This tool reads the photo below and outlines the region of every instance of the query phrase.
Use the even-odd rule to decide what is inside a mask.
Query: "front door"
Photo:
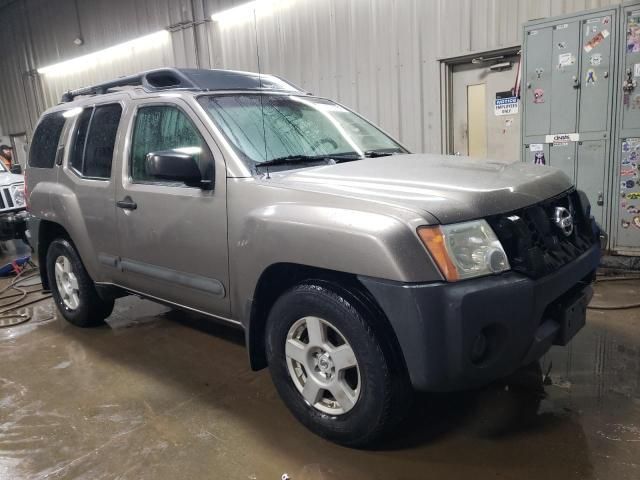
[[[451,110],[452,117],[451,123],[453,146],[453,153],[475,157],[502,160],[513,162],[520,161],[520,118],[518,102],[507,93],[515,86],[518,57],[507,56],[490,62],[478,63],[466,63],[454,65],[452,71]],[[497,63],[503,64],[502,68],[494,69],[488,68]]]
[[[208,132],[189,105],[182,101],[169,104],[161,104],[156,101],[139,102],[131,121],[128,151],[125,155],[122,174],[116,190],[116,213],[120,252],[117,258],[104,258],[105,263],[114,262],[119,263],[117,283],[129,289],[163,300],[214,315],[225,316],[229,314],[227,225],[226,210],[226,170],[222,155]],[[202,171],[213,168],[215,173],[213,190],[208,190],[156,178],[147,171],[146,158],[149,153],[170,151],[175,150],[195,156]]]

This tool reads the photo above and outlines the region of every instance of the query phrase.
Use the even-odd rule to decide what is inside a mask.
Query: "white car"
[[[27,215],[25,194],[24,179],[19,165],[14,166],[10,173],[1,161],[0,164],[0,241],[4,241],[14,239],[23,239],[26,243],[26,219]]]

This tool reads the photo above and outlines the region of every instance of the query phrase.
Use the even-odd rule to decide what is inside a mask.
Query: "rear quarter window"
[[[37,168],[52,168],[54,164],[60,137],[62,131],[66,120],[61,112],[56,112],[44,116],[36,129],[34,134],[29,156],[29,166]]]
[[[84,176],[99,178],[109,178],[111,175],[111,169],[115,143],[119,124],[122,112],[122,107],[118,104],[110,104],[96,107],[91,120],[89,133],[86,141],[83,168],[82,172]]]
[[[123,107],[118,104],[106,104],[85,109],[80,116],[77,125],[71,152],[70,165],[80,176],[97,179],[108,179],[111,175],[111,169],[116,138]]]

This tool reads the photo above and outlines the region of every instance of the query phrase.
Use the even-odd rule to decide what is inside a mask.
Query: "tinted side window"
[[[197,161],[203,174],[212,167],[212,155],[204,140],[188,117],[176,107],[168,106],[149,106],[140,108],[137,112],[132,144],[132,160],[131,173],[133,181],[142,182],[151,182],[167,184],[166,180],[158,179],[147,173],[146,168],[146,156],[150,153],[180,149],[193,154]]]
[[[96,107],[90,123],[89,133],[86,142],[82,174],[89,177],[106,178],[110,178],[114,147],[122,110],[120,104],[111,104]]]
[[[82,173],[83,169],[83,160],[85,144],[90,121],[93,113],[93,108],[87,108],[81,113],[77,123],[74,141],[70,155],[70,164],[78,173]]]
[[[70,159],[70,165],[83,176],[95,178],[110,178],[115,140],[122,111],[120,104],[108,104],[86,109],[81,114],[78,121]]]
[[[54,164],[60,137],[66,119],[63,116],[61,111],[44,116],[35,131],[30,151],[29,160],[29,166],[37,168],[52,168]]]

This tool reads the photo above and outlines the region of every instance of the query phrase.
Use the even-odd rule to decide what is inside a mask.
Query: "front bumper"
[[[454,283],[406,284],[363,277],[359,279],[375,298],[387,316],[397,336],[414,388],[423,391],[454,391],[485,385],[494,380],[508,376],[520,367],[539,359],[554,344],[564,344],[583,326],[579,323],[568,332],[566,319],[562,318],[565,306],[572,305],[579,299],[580,309],[585,308],[592,295],[591,286],[600,258],[600,245],[594,244],[587,252],[557,271],[538,280],[513,272]],[[480,332],[487,337],[487,356],[480,362],[472,360],[474,348]],[[584,313],[579,316],[584,322]]]
[[[27,226],[27,214],[26,210],[21,210],[5,213],[0,215],[0,241],[4,241],[14,239],[24,239]]]

